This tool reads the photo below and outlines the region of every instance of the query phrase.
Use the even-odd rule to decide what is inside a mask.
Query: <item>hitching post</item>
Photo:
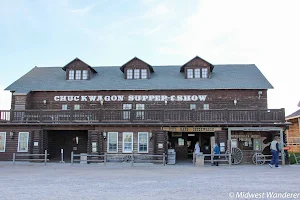
[[[165,153],[163,153],[163,164],[165,167]]]
[[[134,158],[133,155],[133,151],[131,155],[131,161],[133,167]]]
[[[285,165],[285,159],[284,146],[283,135],[283,131],[284,130],[280,129],[280,141],[281,155],[282,165]]]
[[[73,150],[71,153],[71,165],[73,165]]]
[[[13,154],[13,165],[15,165],[15,158],[16,154],[14,152]]]
[[[45,150],[45,154],[44,158],[45,166],[47,162],[47,150]]]
[[[63,159],[63,149],[61,149],[61,159],[60,163],[65,163]]]
[[[104,166],[106,166],[106,152],[104,155]]]

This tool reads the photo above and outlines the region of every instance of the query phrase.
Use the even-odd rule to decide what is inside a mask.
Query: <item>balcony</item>
[[[125,110],[103,109],[98,109],[96,110],[8,110],[0,111],[0,123],[41,123],[45,124],[52,123],[60,124],[73,123],[87,123],[110,124],[179,124],[254,124],[264,124],[285,123],[285,113],[284,109],[248,110],[230,110],[226,109],[214,110],[178,110],[173,109],[155,110]]]

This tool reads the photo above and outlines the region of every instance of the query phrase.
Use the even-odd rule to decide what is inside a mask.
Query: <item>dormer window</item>
[[[97,73],[93,68],[79,59],[77,58],[74,59],[74,60],[69,63],[64,67],[63,68],[64,71],[66,71],[66,80],[86,80],[91,79],[93,75]]]
[[[184,72],[185,74],[185,78],[190,79],[194,79],[209,78],[211,73],[212,73],[214,66],[201,58],[197,56],[196,57],[185,64],[180,68],[180,72]]]
[[[151,74],[152,73],[154,72],[153,67],[141,60],[135,57],[122,66],[120,69],[125,75],[125,79],[149,79]]]
[[[127,79],[147,79],[148,77],[148,70],[146,69],[127,69],[126,71],[127,75]]]
[[[191,79],[196,78],[194,79],[201,78],[208,78],[208,72],[207,68],[197,68],[193,69],[187,69],[187,79]]]

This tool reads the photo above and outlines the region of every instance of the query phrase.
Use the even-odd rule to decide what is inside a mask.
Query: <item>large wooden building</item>
[[[287,116],[286,117],[286,121],[291,123],[288,130],[287,131],[287,142],[291,152],[300,152],[300,109]],[[300,101],[298,105],[299,107],[300,105]]]
[[[64,149],[66,159],[73,152],[78,153],[101,154],[126,154],[130,153],[149,154],[166,154],[168,147],[176,150],[177,161],[187,159],[193,151],[196,141],[200,141],[201,151],[210,154],[213,143],[218,143],[223,153],[231,145],[235,145],[243,151],[245,160],[256,152],[269,151],[266,147],[275,135],[280,135],[282,140],[286,126],[284,109],[268,109],[267,100],[267,90],[274,88],[254,64],[238,65],[213,65],[197,56],[185,64],[177,66],[153,66],[135,57],[122,66],[92,67],[77,58],[63,67],[35,67],[7,88],[12,94],[11,110],[1,111],[0,130],[0,160],[11,160],[13,152],[40,153],[47,149],[50,155],[50,160],[54,160],[60,156],[60,150]]]

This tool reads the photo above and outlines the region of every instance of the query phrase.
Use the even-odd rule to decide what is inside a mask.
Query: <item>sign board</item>
[[[259,138],[262,136],[258,135],[254,135],[250,134],[245,135],[247,134],[235,134],[230,136],[232,137],[230,138]]]
[[[162,130],[172,132],[211,132],[220,131],[223,129],[220,127],[163,127]]]
[[[38,143],[40,142],[34,142],[34,146],[38,146]]]
[[[191,95],[169,95],[171,96],[163,95],[129,95],[127,96],[123,95],[119,95],[115,94],[117,95],[105,95],[107,96],[100,95],[96,96],[92,95],[80,96],[54,96],[54,101],[71,102],[73,101],[78,102],[93,102],[114,101],[133,101],[137,102],[142,101],[180,101],[178,102],[185,101],[205,101],[207,97],[207,95],[195,95],[197,94]]]
[[[161,143],[159,143],[158,146],[158,148],[163,148],[163,144]]]

